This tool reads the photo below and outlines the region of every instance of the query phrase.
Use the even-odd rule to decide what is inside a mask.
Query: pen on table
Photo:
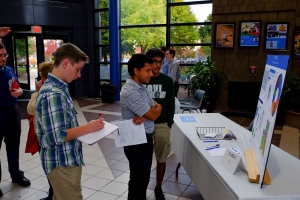
[[[220,148],[220,146],[217,146],[213,147],[209,147],[204,150],[210,150],[218,148]]]
[[[203,140],[203,142],[218,142],[218,140]]]
[[[231,149],[237,153],[238,154],[240,154],[236,149],[232,147]]]

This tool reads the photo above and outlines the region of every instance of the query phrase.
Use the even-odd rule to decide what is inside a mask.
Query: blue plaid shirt
[[[49,74],[47,81],[43,84],[36,101],[36,131],[39,143],[41,147],[40,155],[43,168],[46,174],[50,173],[55,168],[61,166],[77,166],[84,165],[82,153],[82,143],[76,139],[65,142],[65,140],[67,133],[67,129],[73,128],[78,126],[75,108],[67,87],[67,84],[51,74]]]

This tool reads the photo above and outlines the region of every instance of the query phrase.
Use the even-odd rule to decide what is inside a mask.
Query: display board
[[[251,145],[254,149],[257,161],[260,174],[259,184],[262,187],[264,175],[267,164],[271,143],[273,133],[280,99],[285,77],[288,64],[289,56],[285,55],[268,55],[260,92],[254,121],[252,130]]]

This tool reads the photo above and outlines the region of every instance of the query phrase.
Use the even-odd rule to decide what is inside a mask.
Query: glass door
[[[37,68],[37,64],[36,53],[37,55],[36,46],[36,37],[32,36],[14,36],[13,39],[14,62],[15,70],[17,76],[20,83],[21,88],[28,90],[35,89],[35,77],[37,77],[38,73]]]
[[[18,77],[20,84],[21,88],[23,89],[35,91],[36,89],[36,79],[39,75],[38,70],[38,65],[45,61],[53,61],[53,55],[56,50],[62,43],[67,42],[67,37],[53,36],[48,36],[34,35],[30,36],[22,34],[14,34],[12,38],[13,40],[13,55],[14,53],[13,59],[15,72]]]
[[[45,63],[46,62],[53,61],[53,55],[57,48],[61,46],[64,41],[63,39],[43,39],[44,58]]]

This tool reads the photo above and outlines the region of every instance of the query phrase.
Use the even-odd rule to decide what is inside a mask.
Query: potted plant
[[[207,58],[199,62],[198,62],[187,71],[187,79],[191,81],[186,85],[185,89],[189,90],[188,91],[188,95],[193,94],[194,94],[197,89],[201,89],[205,91],[204,99],[202,104],[204,108],[206,108],[207,112],[213,112],[216,106],[216,102],[219,100],[222,95],[223,89],[224,84],[227,82],[227,77],[224,72],[224,71],[220,69],[215,66],[215,62],[212,62],[210,57],[208,56]]]

